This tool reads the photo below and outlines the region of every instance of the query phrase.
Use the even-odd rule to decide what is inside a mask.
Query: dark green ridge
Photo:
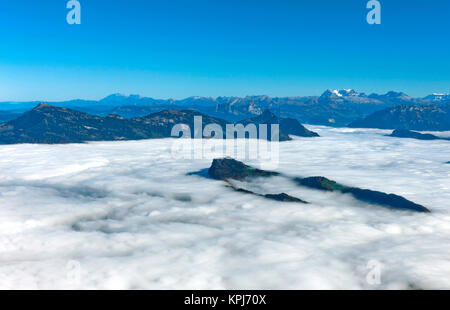
[[[314,189],[326,191],[337,191],[346,194],[351,194],[358,200],[394,209],[409,210],[419,212],[429,212],[431,211],[421,205],[415,203],[395,194],[387,194],[382,192],[354,187],[349,187],[323,177],[310,177],[306,178],[294,178],[294,181],[298,184],[302,186]]]
[[[417,204],[398,195],[354,187],[343,185],[321,176],[300,178],[293,178],[294,182],[301,186],[318,190],[327,191],[336,191],[345,194],[350,194],[356,199],[364,202],[381,206],[393,209],[414,211],[417,212],[430,212],[430,210],[421,205]],[[252,178],[261,177],[282,176],[277,172],[267,171],[254,168],[246,165],[239,161],[229,158],[224,158],[220,159],[214,159],[212,164],[208,171],[208,175],[214,179],[223,180],[233,179],[241,181]]]
[[[0,144],[16,144],[23,143],[46,144],[80,143],[92,141],[107,141],[153,139],[173,137],[172,130],[175,124],[186,124],[190,129],[191,137],[194,137],[195,123],[195,116],[201,116],[202,122],[201,128],[202,132],[208,124],[216,124],[220,126],[223,132],[222,138],[225,138],[228,122],[222,119],[209,116],[193,110],[166,110],[150,114],[146,116],[128,119],[113,114],[103,117],[65,108],[57,107],[42,103],[17,118],[0,124]],[[291,140],[289,134],[315,138],[317,134],[308,130],[295,120],[279,118],[269,111],[265,111],[261,116],[247,120],[242,120],[243,124],[255,124],[258,131],[258,138],[271,140],[271,132],[267,137],[259,133],[259,124],[280,124],[279,137],[279,142]],[[269,132],[271,126],[267,126]]]

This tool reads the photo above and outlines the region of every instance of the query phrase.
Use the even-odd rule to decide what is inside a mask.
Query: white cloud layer
[[[390,210],[361,203],[346,195],[318,192],[297,187],[287,179],[279,177],[264,181],[258,180],[245,186],[264,193],[285,193],[312,202],[308,205],[278,202],[235,192],[222,183],[186,173],[209,167],[210,159],[174,159],[171,155],[172,139],[63,145],[22,145],[0,146],[0,288],[26,289],[246,289],[345,289],[450,288],[450,164],[443,164],[450,160],[450,143],[446,141],[423,141],[385,137],[383,130],[335,129],[315,126],[311,129],[320,133],[322,138],[301,138],[280,144],[280,163],[278,171],[294,176],[311,176],[322,175],[344,184],[399,194],[432,210],[431,215]],[[380,286],[371,286],[366,282],[367,264],[371,259],[382,263]]]

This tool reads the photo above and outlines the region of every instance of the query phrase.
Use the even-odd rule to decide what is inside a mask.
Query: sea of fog
[[[386,137],[386,130],[339,129],[311,126],[322,138],[300,138],[280,144],[278,171],[290,176],[325,176],[344,184],[397,194],[429,208],[433,213],[425,214],[391,210],[362,203],[347,195],[320,192],[297,187],[288,178],[278,177],[239,184],[260,193],[285,193],[309,201],[309,205],[278,202],[234,191],[222,182],[187,173],[210,167],[211,158],[184,158],[173,154],[174,139],[59,145],[20,145],[0,146],[0,289],[388,289],[450,289],[450,163],[450,141],[424,141]],[[252,159],[245,162],[256,165],[258,160]]]

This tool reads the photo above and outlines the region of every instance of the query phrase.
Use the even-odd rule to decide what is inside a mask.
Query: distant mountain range
[[[202,132],[207,124],[218,124],[225,134],[227,121],[209,116],[193,110],[166,110],[138,118],[126,119],[117,115],[109,115],[105,117],[98,116],[66,108],[58,107],[46,104],[40,104],[17,119],[0,124],[0,144],[33,143],[53,144],[64,143],[75,143],[93,141],[135,140],[171,137],[172,128],[176,124],[184,124],[190,127],[191,136],[194,136],[194,116],[202,116]],[[286,141],[291,139],[288,135],[295,135],[309,137],[317,137],[316,133],[309,131],[296,120],[279,118],[268,110],[256,119],[241,121],[245,125],[250,123],[259,124],[279,124],[280,130],[280,141]]]
[[[190,97],[182,100],[164,99],[156,99],[134,95],[129,96],[118,94],[113,94],[99,101],[75,100],[51,103],[52,105],[76,110],[99,116],[106,116],[110,114],[114,114],[127,118],[133,118],[140,117],[164,110],[181,110],[192,109],[216,118],[220,118],[232,122],[259,115],[268,109],[280,117],[297,119],[300,123],[333,126],[345,126],[359,119],[363,119],[374,112],[400,105],[432,105],[439,106],[450,102],[450,96],[445,94],[434,94],[421,98],[413,98],[401,92],[391,91],[383,95],[359,93],[351,89],[346,90],[327,90],[320,96],[292,97],[284,97],[274,98],[267,96],[228,97]],[[16,117],[18,113],[23,113],[35,107],[39,102],[26,102],[20,103],[6,102],[0,104],[0,122],[10,120]]]

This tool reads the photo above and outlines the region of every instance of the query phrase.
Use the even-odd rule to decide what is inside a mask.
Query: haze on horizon
[[[136,1],[132,4],[123,0],[112,1],[103,0],[93,1],[79,0],[82,6],[82,25],[70,25],[66,24],[66,1],[41,0],[37,2],[19,1],[0,1],[0,101],[61,101],[75,99],[98,100],[112,93],[136,94],[159,99],[180,99],[192,96],[228,96],[267,95],[273,97],[304,96],[320,95],[324,90],[352,88],[365,93],[385,93],[391,90],[404,92],[413,97],[424,97],[430,93],[450,93],[450,44],[447,40],[450,22],[447,16],[450,4],[442,0],[430,0],[425,7],[417,1],[398,0],[393,3],[382,0],[382,25],[369,25],[365,22],[367,1],[360,0],[338,1],[327,0],[294,2],[285,0],[277,1],[212,1],[194,0],[187,3],[181,0],[153,1]]]

